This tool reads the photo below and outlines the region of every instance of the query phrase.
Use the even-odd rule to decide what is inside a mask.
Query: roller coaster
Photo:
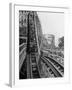
[[[19,79],[27,79],[42,78],[58,77],[63,77],[64,75],[64,65],[57,61],[55,58],[51,57],[51,55],[45,50],[46,51],[42,50],[41,51],[42,43],[42,31],[40,22],[38,17],[37,12],[33,11],[19,11]]]

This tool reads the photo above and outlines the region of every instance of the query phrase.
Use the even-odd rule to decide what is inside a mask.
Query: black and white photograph
[[[64,77],[64,12],[41,11],[19,10],[19,77],[20,81],[22,79],[31,79],[48,78],[60,78]]]

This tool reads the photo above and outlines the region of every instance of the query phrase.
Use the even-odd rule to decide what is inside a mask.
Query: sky
[[[40,23],[41,21],[42,30],[43,34],[51,34],[55,35],[55,45],[58,46],[58,38],[62,37],[63,35],[64,37],[64,13],[60,13],[48,12],[37,12],[37,13],[39,17]]]

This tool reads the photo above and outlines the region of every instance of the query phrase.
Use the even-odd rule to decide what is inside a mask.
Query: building
[[[52,48],[51,49],[55,47],[55,36],[51,34],[44,34],[45,39],[46,39],[48,44],[48,48]]]

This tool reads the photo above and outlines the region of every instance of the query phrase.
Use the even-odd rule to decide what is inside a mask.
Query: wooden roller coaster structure
[[[63,77],[64,67],[62,66],[54,60],[49,57],[46,56],[41,53],[42,37],[42,32],[40,23],[37,13],[34,11],[30,11],[24,12],[26,11],[21,11],[19,12],[24,13],[22,17],[22,20],[19,22],[23,25],[21,26],[23,27],[19,28],[20,36],[19,35],[20,39],[19,42],[25,39],[26,42],[24,44],[24,42],[20,44],[19,51],[20,55],[19,53],[19,79],[25,79],[29,78],[27,79],[33,78],[37,78],[52,77]],[[47,75],[44,75],[45,72],[42,71],[42,64],[41,64],[42,62],[44,66],[45,65],[47,73]],[[23,20],[25,13],[27,18],[25,18],[26,20],[25,22],[27,23],[26,27],[28,28],[24,28],[23,24],[24,26],[23,22],[24,24],[24,19]],[[20,30],[24,30],[26,29],[26,35],[23,35],[23,31]]]

